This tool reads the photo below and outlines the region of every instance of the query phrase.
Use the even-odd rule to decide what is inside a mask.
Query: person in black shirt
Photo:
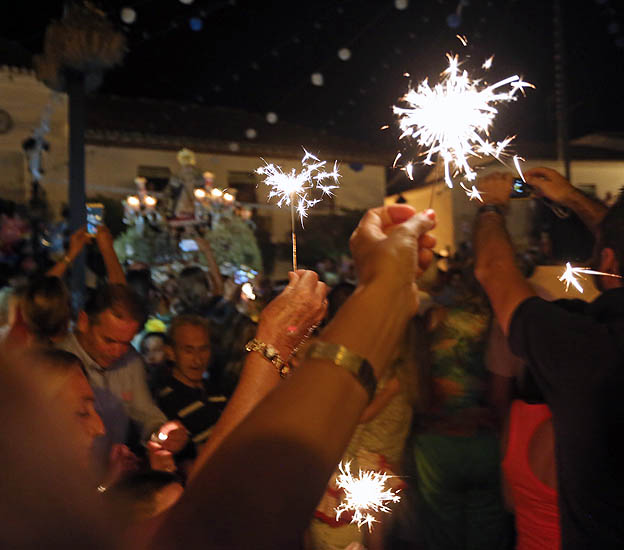
[[[624,273],[624,195],[610,210],[582,194],[558,173],[547,168],[537,168],[526,172],[525,177],[536,193],[573,210],[597,236],[593,268],[608,275],[598,276],[596,283],[603,293],[590,304],[577,300],[547,302],[537,297],[515,265],[513,248],[506,230],[504,214],[510,194],[513,175],[492,173],[477,184],[485,203],[477,217],[474,236],[476,258],[475,273],[488,295],[495,313],[509,340],[512,351],[524,360],[544,395],[553,415],[562,541],[562,549],[624,548],[624,467],[624,452],[619,440],[624,429],[624,400],[620,397],[624,380],[624,285],[621,277]]]
[[[212,428],[218,419],[226,403],[226,399],[209,375],[208,370],[211,354],[209,322],[201,317],[193,315],[182,315],[175,318],[171,326],[169,334],[174,356],[174,364],[171,375],[158,392],[158,405],[168,418],[179,420],[190,433],[190,445],[177,457],[178,461],[187,458],[194,458],[197,448],[208,440]]]

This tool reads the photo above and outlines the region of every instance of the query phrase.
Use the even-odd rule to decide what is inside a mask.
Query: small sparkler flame
[[[283,172],[282,167],[267,163],[257,169],[256,173],[266,176],[264,183],[272,187],[268,198],[279,197],[277,204],[280,207],[293,204],[299,216],[303,228],[303,218],[307,217],[307,211],[322,199],[308,199],[308,192],[315,188],[321,191],[323,195],[333,196],[333,190],[338,188],[338,180],[340,176],[336,161],[332,171],[328,172],[324,170],[326,163],[304,149],[304,155],[301,161],[303,168],[299,173],[294,168],[288,173]]]
[[[342,463],[338,464],[340,473],[337,477],[337,486],[345,492],[344,501],[335,509],[337,520],[344,512],[353,512],[351,523],[357,523],[359,529],[366,524],[369,530],[372,531],[372,524],[378,522],[372,514],[378,512],[391,513],[388,504],[400,501],[400,496],[390,489],[385,488],[386,481],[392,476],[371,471],[364,471],[360,469],[357,477],[353,477],[350,471],[350,462]]]
[[[426,149],[424,164],[434,164],[433,156],[437,155],[444,163],[446,184],[453,188],[452,174],[463,174],[468,181],[473,181],[477,175],[468,163],[468,158],[490,155],[498,159],[514,137],[508,137],[498,142],[488,141],[489,130],[498,112],[496,105],[517,100],[516,93],[533,86],[515,75],[488,86],[478,80],[472,80],[466,70],[460,70],[458,56],[446,55],[450,65],[442,74],[442,80],[432,88],[426,78],[416,89],[410,88],[402,100],[408,107],[393,106],[393,111],[397,116],[402,133],[399,139],[408,137],[417,141],[418,145]],[[502,87],[508,87],[508,91],[501,91]],[[409,173],[407,166],[403,170]]]
[[[460,181],[460,185],[465,191],[470,200],[476,199],[480,201],[481,202],[483,202],[480,192],[473,184],[471,189],[469,189],[461,182]]]
[[[572,267],[570,263],[567,261],[565,271],[558,279],[566,285],[566,292],[568,291],[571,283],[580,293],[583,293],[583,289],[578,279],[584,279],[583,274],[591,274],[610,277],[623,278],[621,275],[613,274],[597,271],[587,267]]]
[[[493,62],[494,56],[493,54],[491,57],[486,60],[485,61],[482,66],[483,69],[487,70],[491,68]]]

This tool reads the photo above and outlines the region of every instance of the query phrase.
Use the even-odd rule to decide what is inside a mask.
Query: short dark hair
[[[86,303],[84,309],[91,323],[97,323],[99,319],[99,315],[105,311],[111,309],[118,317],[128,317],[137,322],[140,326],[144,325],[146,318],[146,310],[145,306],[138,295],[128,286],[121,284],[105,284],[92,293]]]
[[[147,332],[141,339],[139,346],[141,353],[145,353],[145,344],[149,338],[157,338],[161,339],[164,345],[168,345],[169,341],[167,334],[160,332]]]
[[[44,276],[36,278],[29,283],[22,298],[22,309],[25,323],[29,329],[39,341],[48,341],[55,337],[63,334],[68,329],[68,325],[71,318],[71,309],[69,292],[62,280],[57,277]]]
[[[200,327],[204,329],[209,339],[211,338],[211,326],[208,320],[198,315],[192,314],[182,314],[184,315],[179,315],[174,318],[168,332],[168,337],[171,343],[175,345],[175,333],[180,327],[190,325]]]
[[[619,271],[619,275],[624,275],[624,189],[622,189],[615,203],[609,209],[599,226],[598,235],[598,239],[599,249],[609,248],[613,249],[618,263]]]

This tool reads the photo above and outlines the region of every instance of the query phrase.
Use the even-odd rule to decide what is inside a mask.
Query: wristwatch
[[[377,381],[374,371],[370,363],[364,358],[350,351],[344,346],[320,340],[314,340],[308,347],[304,356],[309,359],[320,359],[330,361],[336,366],[344,368],[354,376],[367,392],[369,397],[369,402],[373,400],[376,391]]]

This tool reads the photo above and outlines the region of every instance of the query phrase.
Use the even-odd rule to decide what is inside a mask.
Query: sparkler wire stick
[[[295,218],[294,195],[295,194],[291,194],[290,204],[291,222],[291,230],[292,250],[292,254],[293,272],[297,272],[297,253],[296,238],[294,216]]]

